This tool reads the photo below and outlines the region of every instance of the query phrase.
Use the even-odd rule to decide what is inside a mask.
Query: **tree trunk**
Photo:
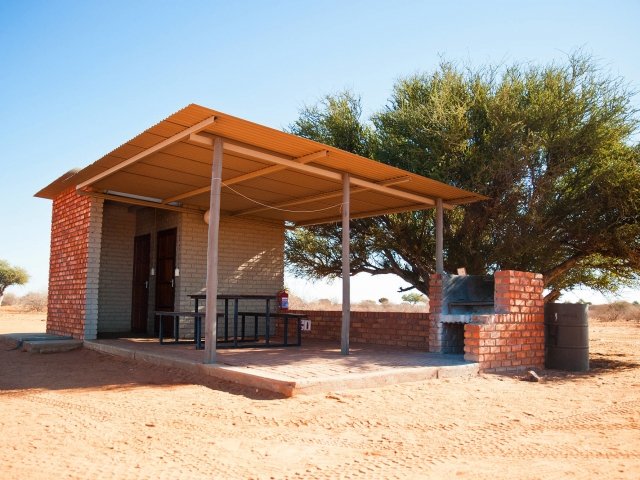
[[[553,303],[560,297],[562,292],[559,290],[552,290],[551,292],[544,297],[544,302],[547,303]]]

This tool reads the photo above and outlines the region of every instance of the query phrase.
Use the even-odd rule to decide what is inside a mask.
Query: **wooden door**
[[[177,228],[157,232],[156,278],[156,286],[155,311],[174,311],[175,289],[175,280],[174,276],[176,261]],[[173,336],[173,321],[166,316],[163,322],[163,336]],[[155,332],[157,335],[159,328],[159,316],[155,317]]]
[[[150,251],[150,234],[135,237],[134,242],[133,276],[132,289],[132,305],[131,328],[131,332],[142,333],[147,331],[147,323],[149,295]]]

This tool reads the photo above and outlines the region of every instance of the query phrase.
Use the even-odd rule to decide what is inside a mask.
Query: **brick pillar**
[[[544,314],[544,308],[543,292],[544,284],[542,274],[537,273],[508,270],[503,271],[499,271],[494,274],[495,284],[494,305],[495,303],[495,313],[536,314]]]
[[[442,274],[431,274],[429,281],[429,352],[433,352],[438,353],[442,351],[442,340],[443,330],[442,325],[439,321],[439,316],[442,311],[442,297],[443,291],[442,278]]]
[[[481,332],[485,334],[483,327],[485,326],[480,323],[469,323],[464,326],[464,359],[468,361],[480,362],[481,358],[480,354],[481,350],[481,339],[480,340]],[[486,353],[483,348],[482,354],[488,353],[488,349]],[[483,335],[483,341],[486,336],[487,335]]]
[[[543,278],[541,274],[516,271],[501,271],[495,273],[495,315],[474,315],[471,323],[465,325],[465,360],[480,362],[480,372],[491,373],[507,372],[531,368],[544,368],[544,319]]]
[[[96,337],[97,327],[98,284],[103,200],[76,194],[74,187],[60,194],[53,200],[47,322],[47,333],[66,335],[79,339]]]

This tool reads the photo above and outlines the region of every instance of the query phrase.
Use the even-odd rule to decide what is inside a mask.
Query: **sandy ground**
[[[46,313],[24,313],[19,307],[7,306],[0,306],[0,334],[13,333],[40,333],[46,331]]]
[[[319,395],[286,398],[205,377],[107,356],[85,350],[53,355],[28,354],[0,345],[0,479],[47,478],[379,478],[640,478],[640,325],[629,323],[593,323],[590,329],[592,370],[584,375],[546,370],[540,383],[525,382],[516,377],[492,375],[436,380],[364,390],[352,390]],[[37,315],[0,314],[0,332],[42,330],[43,323]]]

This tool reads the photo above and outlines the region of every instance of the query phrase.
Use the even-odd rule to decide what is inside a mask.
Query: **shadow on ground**
[[[619,359],[610,357],[627,357],[627,354],[607,354],[607,355],[595,353],[590,355],[589,364],[590,362],[590,371],[594,373],[613,373],[631,369],[640,368],[640,363],[632,361],[619,360]]]
[[[62,390],[75,389],[91,391],[100,390],[122,390],[161,386],[170,388],[185,385],[200,385],[210,389],[243,396],[255,400],[268,400],[286,397],[279,394],[181,370],[153,365],[82,349],[64,353],[44,354],[30,354],[20,350],[14,350],[6,343],[0,343],[0,398],[4,395],[28,394],[42,390]]]

